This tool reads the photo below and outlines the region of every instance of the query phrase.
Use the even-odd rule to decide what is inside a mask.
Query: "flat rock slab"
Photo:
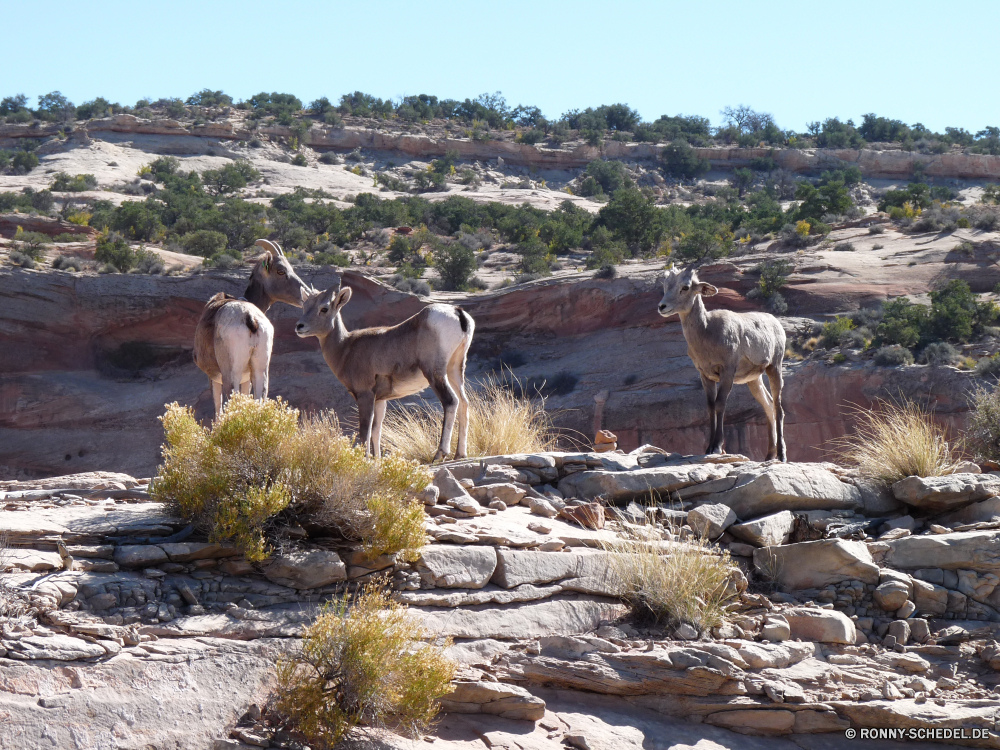
[[[97,506],[77,505],[0,513],[0,535],[6,535],[11,544],[28,545],[37,542],[53,543],[58,538],[69,544],[100,544],[109,537],[148,536],[166,536],[185,526],[185,522],[171,515],[164,504],[153,502],[102,504]]]
[[[924,568],[961,569],[982,572],[1000,572],[1000,530],[977,531],[909,536],[888,542],[889,549],[884,558],[885,566],[907,570]]]
[[[943,512],[1000,495],[1000,476],[992,474],[954,474],[938,477],[908,477],[893,484],[892,489],[894,496],[899,500],[911,506],[934,512]]]
[[[416,569],[423,581],[430,586],[444,588],[480,589],[489,582],[497,566],[497,552],[492,546],[470,546],[432,545],[421,549],[420,558],[416,565]]]
[[[431,608],[411,607],[410,612],[421,619],[426,629],[433,635],[476,639],[489,638],[504,640],[531,638],[552,635],[570,635],[595,631],[602,621],[612,621],[625,612],[625,607],[615,600],[591,596],[560,597],[532,603],[492,606],[486,605],[458,608]]]
[[[9,658],[27,660],[36,660],[45,659],[65,661],[71,661],[105,656],[108,652],[101,645],[66,635],[57,634],[50,636],[31,636],[15,640],[4,640],[0,642],[7,651]]]
[[[841,481],[835,474],[822,464],[793,464],[789,463],[760,466],[741,472],[733,489],[704,496],[704,501],[712,503],[721,503],[730,506],[740,519],[747,519],[784,510],[818,510],[851,509],[861,507],[862,499],[859,488]]]
[[[973,503],[951,513],[939,517],[935,520],[939,525],[953,527],[965,524],[1000,521],[1000,497],[992,497],[985,500]]]
[[[590,578],[595,582],[610,585],[609,554],[603,551],[584,549],[567,552],[546,552],[526,550],[508,550],[500,549],[496,551],[497,562],[495,572],[492,577],[492,582],[503,588],[508,589],[527,584],[547,584],[568,579]]]
[[[760,574],[776,582],[782,590],[788,591],[812,588],[822,588],[829,584],[855,580],[876,585],[879,581],[879,568],[874,562],[868,547],[864,543],[839,539],[825,539],[778,546],[760,548],[754,551],[754,566]]]
[[[560,481],[557,487],[564,497],[576,497],[588,500],[599,498],[615,502],[653,495],[664,497],[682,488],[729,476],[734,471],[728,465],[694,465],[690,466],[659,467],[622,471],[582,471],[571,474]]]
[[[205,750],[251,703],[263,701],[274,683],[274,659],[293,643],[288,639],[250,644],[213,640],[191,658],[181,656],[144,658],[150,653],[145,647],[157,648],[155,642],[130,650],[98,665],[53,669],[51,664],[5,661],[0,682],[0,748],[170,748],[174,750]]]

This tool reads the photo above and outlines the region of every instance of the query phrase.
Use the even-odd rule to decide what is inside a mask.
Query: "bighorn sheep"
[[[443,459],[449,452],[454,424],[457,416],[458,432],[457,459],[467,456],[468,402],[465,390],[466,359],[474,331],[474,321],[463,309],[448,304],[433,304],[395,326],[370,328],[348,331],[339,312],[351,298],[352,290],[338,285],[321,292],[303,294],[303,314],[295,328],[299,337],[315,336],[319,339],[324,359],[332,371],[357,401],[359,416],[359,440],[376,458],[380,457],[381,428],[388,402],[420,392],[429,385],[442,403],[444,414],[441,440],[433,461]]]
[[[268,372],[273,340],[273,326],[264,314],[274,302],[279,301],[301,308],[302,292],[311,288],[297,276],[278,244],[266,240],[258,240],[256,244],[265,250],[253,268],[244,296],[238,299],[224,293],[215,294],[207,303],[196,328],[194,351],[194,362],[211,379],[216,417],[221,413],[223,403],[236,389],[248,394],[252,387],[254,399],[266,398],[268,390]]]
[[[783,408],[781,403],[782,367],[786,338],[783,328],[774,316],[764,313],[738,313],[727,310],[707,311],[701,298],[717,294],[718,289],[710,284],[699,281],[696,269],[682,270],[671,269],[663,275],[664,295],[658,307],[660,316],[679,315],[689,355],[700,374],[707,399],[711,433],[706,453],[724,453],[723,425],[726,403],[734,383],[746,383],[754,397],[764,409],[769,426],[768,460],[775,458],[786,461],[786,449],[783,437]],[[765,372],[770,385],[770,392],[765,388],[763,378]]]

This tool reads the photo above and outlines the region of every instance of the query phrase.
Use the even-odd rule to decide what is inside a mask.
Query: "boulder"
[[[610,576],[609,566],[610,562],[609,555],[601,550],[580,549],[569,553],[558,553],[527,550],[512,550],[500,549],[496,550],[496,570],[492,577],[492,583],[507,589],[526,584],[542,584],[571,579],[592,579],[595,583],[607,581]]]
[[[416,563],[416,568],[423,582],[430,588],[452,588],[481,589],[489,582],[497,566],[497,551],[491,546],[439,546],[433,545],[422,548],[420,560]]]
[[[487,497],[492,500],[499,500],[503,502],[508,506],[519,505],[526,494],[526,490],[520,488],[513,484],[507,483],[500,483],[486,486]]]
[[[316,549],[314,550],[296,550],[273,558],[263,570],[265,577],[274,583],[296,589],[313,589],[346,580],[347,576],[346,566],[337,553],[332,551]]]
[[[454,691],[440,700],[442,710],[448,713],[479,713],[496,715],[509,719],[536,721],[544,717],[546,706],[545,701],[533,695],[524,688],[516,685],[496,682],[476,681],[478,682],[454,682]]]
[[[755,551],[753,556],[755,568],[762,575],[777,582],[781,589],[787,591],[810,588],[823,588],[829,584],[852,580],[860,580],[865,583],[877,584],[879,580],[879,568],[873,561],[870,551],[864,543],[839,539],[824,539],[793,544],[760,548]]]
[[[906,620],[902,619],[897,619],[890,623],[887,632],[887,636],[891,636],[895,638],[895,642],[902,645],[906,645],[910,637],[910,626]]]
[[[913,600],[918,614],[938,616],[944,615],[948,606],[948,589],[940,586],[916,579],[913,579]]]
[[[763,638],[772,642],[779,642],[788,640],[791,636],[791,631],[789,622],[784,616],[772,614],[766,616],[762,631]]]
[[[530,497],[528,502],[531,513],[548,518],[554,518],[559,512],[546,500],[541,498]]]
[[[448,468],[442,466],[435,474],[433,484],[439,489],[439,498],[443,501],[469,495],[459,482]]]
[[[910,506],[937,513],[955,509],[968,504],[1000,495],[1000,475],[963,473],[936,477],[908,477],[893,484],[892,490],[895,497]]]
[[[600,530],[604,528],[605,524],[605,515],[604,508],[598,503],[589,503],[584,505],[568,506],[559,511],[559,517],[576,523],[585,528],[596,530]]]
[[[758,547],[764,547],[780,545],[787,543],[795,525],[795,516],[789,511],[785,510],[780,512],[730,526],[728,530],[735,537]]]
[[[941,568],[947,570],[967,569],[982,572],[995,572],[1000,570],[1000,529],[940,534],[913,535],[887,542],[889,548],[884,559],[885,564],[896,569]]]
[[[728,506],[721,504],[705,504],[690,510],[687,518],[688,524],[698,535],[712,539],[716,539],[737,520],[736,514]]]
[[[861,494],[857,487],[841,481],[829,470],[822,465],[812,464],[769,464],[756,467],[738,476],[736,485],[733,489],[707,496],[711,502],[724,504],[732,508],[740,519],[746,519],[783,510],[814,510],[853,509],[862,505]]]
[[[839,611],[814,608],[797,608],[781,612],[789,624],[791,638],[806,641],[854,645],[856,638],[855,624],[847,615]]]
[[[2,556],[2,562],[13,569],[34,572],[40,572],[50,570],[60,570],[63,566],[62,559],[58,552],[19,548],[3,549]]]
[[[907,601],[910,595],[910,588],[901,582],[893,580],[889,580],[879,585],[873,593],[873,597],[878,606],[887,611],[895,611],[902,607]]]

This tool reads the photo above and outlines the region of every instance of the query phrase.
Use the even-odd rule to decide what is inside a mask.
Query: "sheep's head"
[[[299,337],[324,336],[333,329],[335,319],[339,314],[341,308],[350,300],[353,291],[349,288],[343,288],[340,283],[323,291],[310,291],[302,290],[301,295],[301,305],[303,312],[296,325],[296,333]]]
[[[686,314],[691,310],[698,296],[711,296],[717,293],[718,289],[712,285],[698,280],[697,271],[693,268],[682,270],[672,268],[664,273],[662,280],[663,282],[664,294],[658,306],[658,311],[661,316],[666,317],[675,314]]]
[[[298,307],[302,306],[302,294],[303,290],[314,291],[296,273],[278,244],[268,240],[261,239],[256,242],[257,246],[264,248],[264,252],[253,272],[251,282],[256,281],[263,287],[270,299]]]

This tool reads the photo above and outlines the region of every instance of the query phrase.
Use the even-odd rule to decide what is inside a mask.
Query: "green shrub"
[[[250,182],[259,179],[260,173],[255,169],[250,161],[245,159],[241,159],[226,164],[220,169],[213,169],[202,171],[202,181],[211,194],[218,196],[237,192],[246,186]]]
[[[720,232],[704,228],[697,228],[684,235],[674,248],[682,259],[696,261],[709,258],[719,258],[727,256],[731,252],[732,244],[731,239]]]
[[[853,243],[844,241],[836,244],[833,249],[834,251],[847,252],[851,252],[857,250]]]
[[[605,193],[610,195],[621,188],[632,187],[633,183],[622,163],[618,161],[594,160],[588,164],[585,174],[596,182],[600,187],[596,194]]]
[[[549,255],[547,247],[535,236],[524,242],[520,243],[517,247],[517,251],[521,256],[520,269],[526,274],[533,274],[537,277],[551,275],[549,264]]]
[[[698,158],[686,141],[676,141],[664,147],[661,156],[662,165],[665,173],[669,176],[686,179],[693,179],[706,173],[710,167],[708,160]]]
[[[787,260],[780,259],[762,262],[755,270],[761,275],[757,285],[761,294],[765,299],[769,299],[779,292],[787,283],[788,276],[793,269],[793,264]]]
[[[57,270],[72,271],[80,272],[84,269],[85,265],[81,259],[71,256],[59,255],[52,261],[52,267]]]
[[[291,160],[291,164],[297,166],[308,166],[308,161],[304,154],[300,152],[295,155]]]
[[[415,738],[429,727],[440,708],[439,699],[451,692],[457,665],[445,657],[443,647],[424,643],[429,637],[418,622],[377,583],[368,583],[353,596],[346,594],[326,607],[305,633],[301,650],[279,662],[277,674],[279,696],[275,706],[312,747],[334,748],[360,724],[370,732],[392,728]]]
[[[977,361],[975,368],[975,374],[980,377],[985,378],[989,378],[1000,379],[1000,354],[989,357],[985,357]]]
[[[18,252],[36,261],[40,259],[46,245],[51,244],[51,240],[48,235],[37,232],[26,232],[20,227],[18,227],[13,239],[13,248],[15,252]]]
[[[877,366],[888,367],[913,364],[914,360],[913,356],[909,349],[899,345],[888,345],[877,350],[874,357],[874,362]]]
[[[111,265],[120,272],[126,273],[135,268],[146,251],[136,250],[132,248],[124,237],[116,232],[110,232],[109,234],[98,238],[95,254],[95,259],[98,263]]]
[[[941,341],[942,342],[934,342],[926,346],[921,354],[921,362],[934,366],[952,365],[962,360],[962,357],[959,351],[949,343]]]
[[[545,131],[538,129],[531,129],[519,133],[516,139],[518,143],[523,143],[529,145],[534,145],[545,140]]]
[[[884,302],[881,322],[877,325],[875,340],[876,345],[897,345],[908,348],[916,345],[921,339],[922,331],[927,328],[929,317],[929,308],[924,305],[914,304],[904,297],[900,297]]]
[[[477,266],[475,253],[457,241],[451,243],[442,243],[433,250],[434,267],[438,270],[444,290],[460,290],[466,287]]]
[[[73,178],[64,172],[58,172],[55,176],[50,189],[54,191],[65,192],[80,192],[97,189],[98,184],[94,175],[90,174],[77,174]]]
[[[732,187],[736,190],[739,197],[742,198],[750,187],[752,186],[755,178],[753,173],[750,169],[744,168],[739,168],[734,170],[729,180]]]
[[[178,513],[214,540],[234,543],[251,560],[262,560],[269,554],[271,538],[285,525],[303,523],[319,534],[360,541],[371,556],[418,548],[424,543],[422,505],[407,499],[410,492],[425,487],[428,478],[415,464],[395,457],[371,460],[341,432],[334,415],[307,417],[299,424],[299,412],[278,399],[258,401],[238,393],[229,400],[222,415],[208,429],[199,426],[191,409],[171,403],[161,420],[165,429],[164,460],[151,490],[155,500],[171,504]]]
[[[841,345],[842,340],[855,328],[854,322],[850,317],[844,316],[839,316],[832,320],[823,324],[821,337],[819,342],[824,348],[829,349]]]
[[[18,251],[11,251],[9,255],[9,259],[11,263],[17,266],[31,269],[35,268],[36,260],[29,255]]]
[[[334,165],[342,163],[342,161],[339,156],[332,152],[327,152],[322,154],[319,158],[320,163],[330,165]]]
[[[600,267],[594,275],[594,278],[608,280],[613,279],[617,276],[617,272],[615,266],[611,264],[607,264]]]
[[[39,165],[39,159],[37,155],[31,152],[25,151],[19,151],[11,158],[10,165],[14,173],[20,175],[25,174],[31,171]]]
[[[875,224],[869,227],[868,232],[871,235],[879,235],[884,233],[885,229],[883,225],[879,224]]]
[[[224,270],[229,270],[242,266],[242,258],[230,251],[222,251],[214,254],[203,261],[203,266]]]
[[[180,241],[186,253],[208,258],[220,253],[226,248],[227,240],[223,233],[211,230],[197,230],[183,236]]]
[[[394,288],[404,292],[422,296],[429,296],[431,292],[431,288],[428,282],[421,279],[407,276],[403,274],[396,274],[391,278]]]

